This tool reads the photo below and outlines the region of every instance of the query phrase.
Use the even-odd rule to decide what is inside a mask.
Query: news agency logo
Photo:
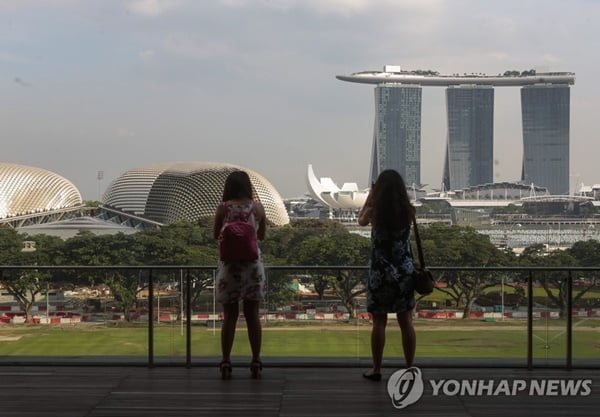
[[[395,408],[401,409],[418,401],[422,396],[424,389],[422,374],[419,368],[412,367],[407,369],[397,371],[392,375],[388,381],[387,387],[388,393],[392,400],[392,403]]]
[[[518,395],[541,396],[579,396],[583,397],[591,395],[592,379],[516,379],[512,380],[504,379],[497,380],[487,379],[458,380],[454,379],[428,380],[432,390],[432,396],[504,396],[508,397]],[[421,370],[415,367],[397,371],[391,375],[387,385],[388,393],[395,408],[401,409],[417,402],[422,397],[424,390],[424,384]]]

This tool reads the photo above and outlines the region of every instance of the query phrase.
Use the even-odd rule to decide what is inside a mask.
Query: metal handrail
[[[188,368],[192,366],[191,345],[191,297],[192,279],[190,271],[197,270],[216,270],[217,266],[213,265],[114,265],[102,266],[68,265],[0,265],[0,273],[4,270],[100,270],[131,270],[148,271],[148,333],[148,361],[147,366],[151,368],[155,366],[154,359],[154,323],[152,319],[154,312],[154,284],[153,271],[162,270],[177,270],[186,271],[185,280],[186,297],[185,308],[185,316],[189,318],[186,323],[186,357],[185,364]],[[571,370],[573,366],[572,348],[573,340],[573,322],[572,318],[573,304],[573,272],[592,271],[600,272],[600,267],[499,267],[468,267],[446,266],[433,266],[428,268],[434,271],[467,271],[510,272],[527,272],[527,288],[528,292],[527,313],[527,369],[533,370],[533,273],[540,271],[557,271],[568,272],[567,279],[567,309],[569,313],[566,318],[566,352],[565,365],[566,369]],[[363,265],[350,266],[344,265],[276,265],[264,267],[267,271],[272,270],[366,270],[370,267]]]

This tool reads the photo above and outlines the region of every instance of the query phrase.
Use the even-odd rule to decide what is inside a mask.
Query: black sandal
[[[364,372],[362,375],[364,378],[373,381],[381,381],[382,377],[381,373],[370,373]]]
[[[260,379],[261,377],[261,372],[263,368],[263,366],[262,362],[258,359],[253,359],[250,365],[250,369],[252,378],[255,379]]]
[[[231,362],[228,360],[222,360],[219,365],[219,368],[222,380],[227,380],[231,379],[232,369]]]

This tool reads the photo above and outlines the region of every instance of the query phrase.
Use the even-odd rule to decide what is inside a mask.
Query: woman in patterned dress
[[[265,294],[265,278],[264,267],[259,253],[258,259],[253,261],[224,262],[219,260],[217,272],[217,278],[216,299],[223,305],[224,318],[221,331],[222,360],[219,366],[222,379],[230,379],[232,370],[230,356],[235,336],[236,325],[239,314],[239,301],[243,301],[243,311],[248,331],[248,336],[252,352],[250,370],[253,378],[260,378],[262,367],[260,356],[262,337],[262,331],[259,316],[259,305]],[[252,200],[252,186],[248,174],[243,171],[234,171],[227,177],[221,203],[216,210],[213,235],[216,240],[220,239],[223,225],[227,222],[239,217],[247,218],[249,223],[254,226],[258,240],[264,240],[266,231],[266,218],[264,209],[260,202]]]
[[[371,236],[371,261],[367,286],[367,309],[372,315],[371,347],[372,353],[372,369],[363,373],[364,378],[377,381],[381,380],[381,368],[385,343],[385,335],[388,313],[396,313],[401,332],[404,355],[407,369],[412,367],[416,348],[416,336],[412,321],[413,310],[415,305],[412,256],[410,252],[409,242],[410,230],[414,209],[411,203],[402,177],[394,170],[386,170],[381,172],[371,191],[360,213],[358,222],[361,226],[372,225]]]

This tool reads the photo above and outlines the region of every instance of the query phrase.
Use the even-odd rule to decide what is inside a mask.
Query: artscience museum
[[[341,210],[359,210],[364,204],[368,195],[369,189],[360,189],[356,183],[344,183],[341,188],[329,177],[316,178],[312,165],[309,163],[307,171],[307,184],[310,195],[317,201],[330,209]]]

